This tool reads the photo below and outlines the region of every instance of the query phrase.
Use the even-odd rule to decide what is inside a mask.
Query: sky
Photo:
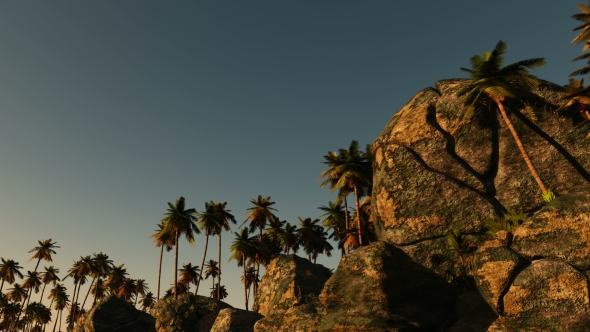
[[[159,252],[150,238],[170,203],[184,195],[188,206],[203,211],[205,201],[223,201],[241,223],[247,217],[242,215],[258,195],[271,196],[280,219],[298,224],[298,217],[320,217],[319,207],[334,199],[327,188],[320,188],[318,178],[325,167],[322,156],[358,140],[363,147],[373,141],[395,113],[419,91],[442,79],[466,77],[459,67],[469,67],[469,57],[492,49],[500,39],[508,43],[506,63],[543,56],[548,64],[533,74],[562,85],[567,83],[569,73],[586,64],[569,62],[581,53],[581,46],[572,45],[578,0],[412,1],[126,1],[0,1],[0,257],[19,261],[26,271],[35,269],[28,252],[39,240],[50,238],[60,246],[52,264],[60,269],[62,278],[76,259],[102,250],[117,264],[125,264],[130,277],[146,279],[151,291],[156,292]],[[222,235],[222,282],[229,292],[228,303],[243,309],[242,269],[228,261],[233,234]],[[201,264],[205,236],[198,236],[194,246],[180,242],[179,263]],[[164,253],[162,287],[166,290],[173,281],[173,252]],[[333,258],[320,257],[317,262],[336,269],[340,256],[335,250]],[[209,249],[216,260],[217,238],[212,238]],[[199,293],[208,294],[211,281],[206,279]],[[70,280],[65,287],[74,290]]]

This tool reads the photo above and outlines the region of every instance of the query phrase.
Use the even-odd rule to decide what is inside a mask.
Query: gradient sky
[[[581,46],[570,45],[577,22],[571,18],[581,0],[405,1],[270,1],[26,1],[0,1],[0,257],[14,259],[31,271],[35,262],[26,263],[38,239],[51,238],[61,246],[53,262],[63,275],[78,257],[103,250],[118,264],[124,263],[131,277],[146,279],[152,291],[156,292],[159,251],[149,238],[167,207],[166,203],[185,195],[189,207],[202,211],[207,200],[225,201],[236,216],[243,214],[257,195],[271,196],[280,218],[296,224],[298,216],[315,218],[321,214],[317,207],[333,199],[317,180],[325,165],[321,164],[325,152],[347,147],[354,138],[364,145],[373,141],[392,115],[420,90],[444,78],[466,77],[458,67],[469,67],[469,57],[492,49],[500,38],[508,43],[507,62],[545,56],[548,65],[534,72],[537,76],[564,85],[570,72],[585,65],[569,61],[581,53]],[[243,290],[236,262],[227,263],[233,233],[223,234],[223,282],[230,293],[227,303],[243,308]],[[200,265],[204,238],[200,236],[195,246],[180,242],[180,262]],[[165,254],[162,279],[164,290],[172,283],[173,252]],[[329,259],[320,256],[318,262],[335,269],[340,253]],[[216,252],[217,239],[211,239],[210,252]],[[207,279],[202,294],[211,286]]]

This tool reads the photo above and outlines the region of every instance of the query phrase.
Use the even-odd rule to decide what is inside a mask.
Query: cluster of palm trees
[[[221,284],[221,236],[224,231],[232,231],[231,223],[236,224],[236,219],[226,207],[227,203],[221,203],[212,201],[205,203],[205,211],[199,212],[192,208],[187,208],[185,197],[180,197],[174,204],[169,202],[167,211],[151,238],[160,250],[160,257],[157,299],[160,299],[160,284],[163,249],[169,251],[175,248],[174,271],[174,285],[163,296],[176,298],[180,295],[190,292],[190,284],[195,286],[194,294],[197,295],[205,271],[205,279],[212,277],[211,297],[222,300],[228,295],[225,286]],[[242,281],[243,285],[246,310],[252,293],[255,297],[260,277],[261,266],[266,267],[274,257],[282,253],[296,252],[300,249],[304,250],[310,260],[316,260],[319,254],[331,255],[333,248],[329,242],[327,230],[319,224],[319,219],[299,218],[299,226],[280,220],[275,214],[276,210],[270,196],[264,197],[260,196],[251,200],[252,206],[245,212],[248,216],[238,229],[231,247],[232,255],[229,260],[235,260],[243,269]],[[205,246],[201,263],[202,268],[191,263],[186,263],[178,270],[178,239],[183,236],[192,244],[195,240],[195,234],[205,234]],[[209,259],[206,264],[207,250],[210,235],[218,236],[218,260]]]
[[[34,253],[30,260],[36,260],[36,265],[33,271],[28,271],[26,275],[21,272],[23,268],[15,260],[0,258],[0,331],[27,331],[34,332],[45,331],[47,324],[52,321],[52,308],[57,312],[52,330],[53,332],[62,330],[63,311],[67,310],[66,324],[70,330],[77,320],[86,312],[84,308],[91,293],[93,297],[92,305],[107,296],[114,295],[136,306],[141,294],[140,306],[144,311],[152,307],[155,301],[153,294],[149,292],[145,280],[127,278],[128,274],[123,264],[115,266],[108,256],[102,252],[82,257],[74,263],[62,280],[59,276],[60,270],[52,266],[44,267],[42,272],[37,271],[41,260],[52,263],[52,255],[56,254],[54,249],[59,248],[51,239],[38,241],[38,246],[32,249],[29,253]],[[90,286],[80,305],[80,288],[91,278]],[[74,290],[70,295],[62,282],[71,277],[74,283]],[[47,298],[51,302],[47,305],[43,304],[45,292],[47,285],[51,285]],[[5,283],[12,286],[6,293],[2,292]],[[38,301],[30,300],[40,292]],[[22,283],[17,283],[17,279],[22,279]]]

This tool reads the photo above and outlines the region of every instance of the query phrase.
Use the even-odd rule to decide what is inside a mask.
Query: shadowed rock
[[[217,310],[209,314],[202,318],[199,324],[198,332],[253,332],[255,323],[263,317],[263,316],[255,312],[239,309],[227,308],[225,309]]]
[[[74,331],[79,332],[155,332],[155,319],[148,314],[137,309],[131,304],[119,299],[115,296],[111,296],[97,304],[86,314],[79,320],[75,327]]]

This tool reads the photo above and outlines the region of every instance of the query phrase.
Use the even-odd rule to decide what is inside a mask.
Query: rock
[[[264,316],[271,316],[275,314],[282,315],[292,306],[305,302],[308,295],[318,295],[331,274],[329,270],[321,265],[311,263],[309,260],[293,255],[282,255],[272,260],[261,280],[253,309]]]
[[[508,332],[504,327],[502,324],[500,319],[497,319],[487,330],[487,332]]]
[[[218,312],[223,309],[232,307],[224,302],[201,296],[195,297],[193,294],[180,296],[176,301],[172,298],[166,298],[158,300],[150,312],[155,318],[155,327],[157,332],[193,331],[197,329],[201,318],[213,312]]]
[[[263,316],[255,312],[239,309],[227,308],[212,312],[204,317],[202,319],[197,330],[199,332],[253,332],[255,323],[263,317]]]
[[[504,312],[503,317],[504,325],[514,330],[523,331],[543,330],[550,331],[590,331],[590,305],[588,289],[588,280],[585,275],[563,262],[543,259],[534,262],[517,276],[504,297]]]
[[[319,331],[319,323],[321,318],[321,314],[318,314],[314,305],[306,304],[299,304],[287,309],[284,314],[276,314],[269,317],[266,317],[256,322],[254,329],[255,332],[296,332]]]
[[[438,275],[414,262],[402,250],[383,242],[376,242],[356,250],[342,259],[337,270],[327,282],[319,297],[324,311],[320,323],[320,331],[403,331],[410,330],[433,331],[446,330],[456,321],[455,312],[456,295],[450,285]]]
[[[464,234],[474,234],[482,231],[486,220],[495,216],[502,211],[514,208],[531,211],[544,205],[540,190],[531,175],[508,129],[502,120],[493,116],[482,122],[476,123],[462,117],[463,105],[455,93],[469,82],[465,80],[444,80],[436,83],[436,89],[428,88],[421,91],[396,113],[373,143],[374,161],[372,212],[375,228],[380,240],[402,247],[413,259],[426,267],[430,267],[428,253],[438,253],[447,263],[456,260],[453,252],[442,248],[440,239],[453,230]],[[585,139],[589,125],[576,126],[570,118],[539,110],[538,121],[533,123],[517,109],[523,105],[513,105],[510,117],[534,164],[546,185],[555,192],[563,194],[589,186],[590,140]],[[547,90],[539,91],[528,97],[530,104],[558,105],[558,95]],[[442,274],[444,266],[434,270]]]
[[[449,332],[483,332],[488,331],[493,324],[497,320],[498,316],[492,309],[482,296],[476,290],[468,292],[459,295],[456,308],[456,312],[459,318],[457,322],[449,329]]]
[[[480,246],[474,256],[473,265],[474,278],[477,286],[481,294],[495,311],[500,314],[502,313],[502,298],[516,274],[517,268],[521,261],[518,255],[508,247],[511,236],[511,234],[505,231],[499,231],[491,239]]]
[[[588,189],[559,197],[549,205],[545,207],[531,219],[513,230],[512,249],[524,257],[530,260],[541,257],[562,260],[582,270],[590,269],[590,190]]]
[[[113,295],[96,304],[92,309],[79,320],[74,330],[77,332],[155,332],[155,318],[146,313],[136,309],[133,305],[122,300]]]

